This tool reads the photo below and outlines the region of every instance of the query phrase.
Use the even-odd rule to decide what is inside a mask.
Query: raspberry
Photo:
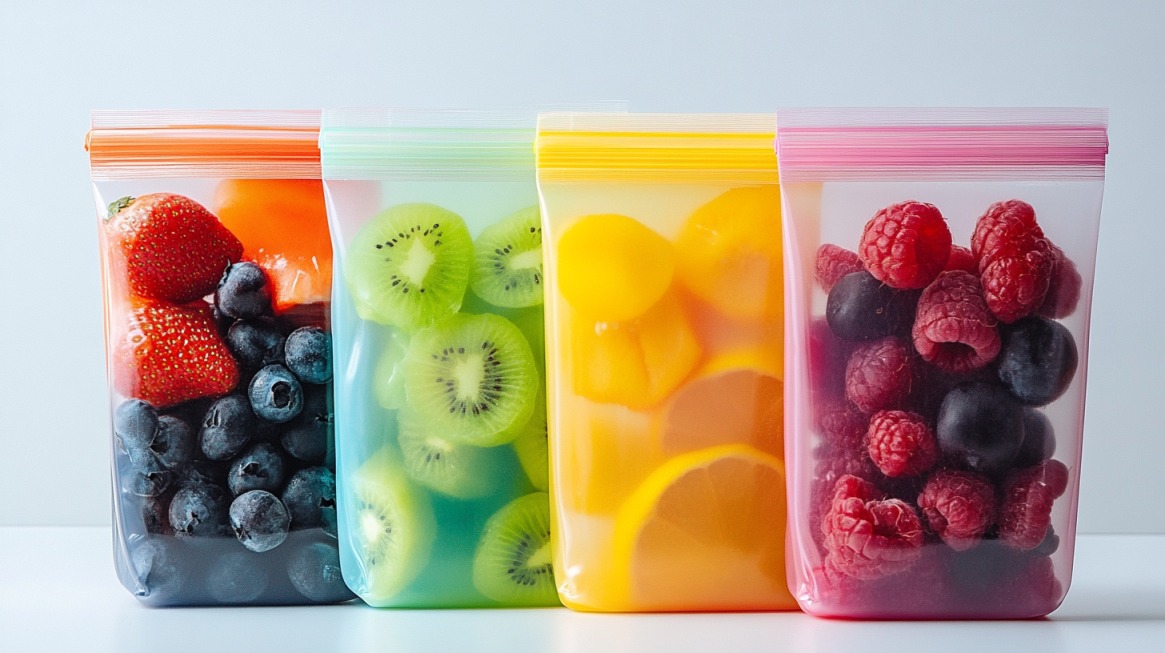
[[[944,218],[934,205],[913,201],[909,201],[889,206],[879,211],[865,226],[860,242],[858,253],[867,270],[878,280],[896,289],[914,289],[926,287],[946,265],[951,251],[951,235]]]
[[[811,486],[809,523],[814,525],[812,532],[816,543],[823,545],[824,541],[820,527],[822,520],[832,503],[835,487],[839,479],[848,476],[866,481],[871,481],[880,475],[869,459],[863,447],[854,450],[824,445],[814,451],[815,459],[814,480]]]
[[[978,271],[982,272],[992,262],[998,257],[1019,257],[1031,247],[1032,241],[1045,238],[1043,233],[1036,220],[1035,212],[1032,206],[1020,200],[1009,200],[992,204],[983,215],[978,218],[971,240],[971,252],[978,265]]]
[[[845,367],[852,345],[837,337],[833,332],[825,319],[818,319],[811,324],[808,331],[807,342],[811,400],[815,418],[828,403],[843,396]]]
[[[979,271],[976,260],[969,249],[956,245],[952,245],[950,256],[946,265],[943,271],[963,270],[977,275]]]
[[[976,473],[953,470],[941,470],[930,476],[917,499],[917,503],[930,527],[944,542],[957,551],[965,551],[976,545],[983,534],[994,522],[996,500],[993,486],[986,477]]]
[[[913,565],[921,555],[924,538],[921,522],[911,506],[897,499],[881,500],[876,488],[870,483],[852,476],[843,476],[836,484],[832,503],[821,524],[825,540],[824,545],[827,552],[826,563],[847,576],[866,580],[887,576],[904,571]]]
[[[1002,345],[996,319],[989,310],[979,280],[973,274],[963,271],[948,271],[941,274],[925,289],[920,297],[912,333],[915,348],[924,360],[947,372],[964,373],[985,367],[997,356]]]
[[[817,419],[816,425],[825,442],[833,449],[838,449],[848,452],[864,452],[868,419],[844,401],[838,400],[824,404]]]
[[[815,278],[827,294],[836,283],[845,275],[863,270],[863,265],[857,254],[833,244],[822,244],[817,250],[815,270]]]
[[[920,415],[904,411],[884,410],[874,414],[871,418],[867,434],[867,445],[870,458],[883,474],[892,477],[920,475],[932,467],[938,459],[938,448],[933,432]]]
[[[1082,279],[1075,265],[1064,253],[1060,248],[1052,244],[1051,248],[1053,260],[1049,286],[1043,302],[1038,308],[1036,312],[1044,317],[1055,318],[1063,318],[1073,313],[1079,300],[1082,284]]]
[[[1045,538],[1051,522],[1051,511],[1054,501],[1066,491],[1068,479],[1068,470],[1064,464],[1055,460],[1050,460],[1035,466],[1013,471],[1004,482],[998,522],[1000,540],[1009,547],[1024,551],[1037,548]]]
[[[899,338],[891,336],[860,345],[851,354],[846,367],[845,378],[845,392],[847,399],[865,413],[871,413],[881,409],[894,407],[909,395],[912,384],[912,369],[909,346]]]
[[[1045,240],[1039,240],[1027,253],[1017,257],[997,257],[985,268],[981,275],[984,297],[991,312],[1002,322],[1009,324],[1030,314],[1043,304],[1050,284],[1052,268],[1052,256]]]

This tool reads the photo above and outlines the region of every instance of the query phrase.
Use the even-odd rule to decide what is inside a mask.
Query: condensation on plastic
[[[505,505],[536,490],[526,476],[511,445],[494,446],[481,473],[493,488],[484,498],[454,499],[413,480],[399,464],[375,478],[389,484],[396,483],[413,498],[411,510],[425,513],[424,518],[408,514],[412,525],[430,521],[428,537],[410,531],[405,537],[428,540],[413,551],[413,556],[389,563],[420,567],[406,572],[410,580],[390,586],[373,572],[376,563],[363,553],[361,511],[364,505],[357,496],[356,477],[368,474],[361,469],[380,453],[400,463],[397,416],[409,409],[402,387],[399,405],[378,400],[375,379],[400,377],[411,332],[360,318],[343,279],[351,242],[363,226],[382,212],[402,204],[430,203],[462,216],[474,240],[486,228],[521,210],[538,205],[533,166],[534,113],[515,111],[326,110],[320,137],[324,178],[337,270],[333,317],[335,326],[338,487],[342,568],[346,582],[365,602],[377,607],[493,607],[531,603],[509,603],[488,598],[473,583],[473,560],[487,520]],[[493,313],[519,324],[528,341],[542,337],[542,306],[518,309],[497,308],[473,296],[469,289],[460,312]],[[534,345],[539,377],[545,369]],[[449,434],[431,431],[432,436],[445,437]]]
[[[226,196],[228,183],[240,180],[291,184],[322,220],[323,198],[317,146],[319,112],[159,111],[95,111],[85,145],[89,152],[102,264],[107,366],[111,413],[128,397],[117,390],[117,376],[127,371],[118,367],[116,356],[124,313],[132,299],[124,273],[113,265],[108,237],[104,228],[109,204],[120,198],[161,192],[184,195],[214,212]],[[147,501],[130,492],[133,464],[110,430],[113,501],[114,562],[120,583],[145,605],[154,606],[225,605],[286,605],[319,603],[299,592],[289,578],[289,566],[294,555],[304,547],[321,542],[335,546],[336,539],[319,528],[293,529],[282,544],[263,554],[249,552],[228,529],[220,537],[176,537],[168,524],[168,503],[189,469],[180,470],[160,498],[163,532],[150,532],[142,515]],[[244,555],[252,571],[237,579],[235,589],[248,599],[218,599],[209,587],[211,577],[228,556]],[[281,315],[290,324],[312,324],[328,328],[328,305],[322,303],[299,307]],[[192,400],[159,412],[183,418],[197,434],[210,398]],[[155,541],[169,561],[164,569],[135,566],[135,552]],[[224,464],[194,463],[216,482],[226,482]],[[318,259],[330,257],[330,243],[321,241]],[[300,466],[286,456],[288,478]],[[209,298],[197,301],[209,310]],[[244,258],[253,253],[249,246]]]
[[[583,611],[694,611],[794,609],[784,578],[784,498],[782,426],[779,416],[782,373],[780,219],[772,115],[624,114],[553,113],[540,115],[536,151],[545,243],[548,397],[555,570],[560,597],[566,606]],[[592,291],[612,297],[635,294],[635,284],[677,261],[675,273],[662,281],[662,297],[633,317],[588,316],[563,294],[563,274],[598,281],[607,266],[601,263],[563,259],[560,243],[566,233],[597,215],[600,225],[610,213],[630,217],[619,233],[586,237],[590,248],[607,247],[620,254],[610,264],[630,270],[629,275]],[[743,309],[704,287],[689,287],[691,269],[725,276],[736,262],[744,262],[737,278],[771,314],[731,318],[723,312]],[[725,478],[725,472],[758,475],[748,490]],[[770,256],[757,256],[749,241],[772,244]],[[693,247],[719,240],[721,249]],[[732,214],[736,203],[753,211]],[[603,310],[601,296],[589,310]]]
[[[786,362],[786,448],[789,465],[789,587],[804,610],[815,615],[854,618],[1022,618],[1046,615],[1059,605],[1070,584],[1075,536],[1087,372],[1090,312],[1107,143],[1105,111],[1089,109],[794,109],[778,111],[778,156],[785,200]],[[827,564],[819,517],[827,506],[813,506],[816,457],[825,450],[812,416],[815,408],[841,393],[841,387],[824,387],[841,369],[814,369],[808,349],[831,340],[810,344],[812,329],[823,329],[827,295],[814,280],[816,251],[827,242],[855,252],[865,223],[881,208],[910,199],[934,204],[947,220],[954,244],[968,247],[977,220],[992,203],[1018,198],[1032,205],[1045,235],[1074,263],[1083,281],[1076,310],[1058,321],[1072,334],[1079,352],[1079,365],[1065,393],[1042,410],[1053,424],[1056,441],[1054,457],[1069,469],[1068,490],[1055,501],[1050,521],[1061,542],[1051,558],[1056,580],[1049,578],[1047,564],[1018,557],[989,534],[970,550],[959,554],[929,535],[918,563],[905,571],[869,582],[850,578]],[[882,482],[882,489],[911,502],[917,498],[919,484]],[[812,360],[832,360],[823,349]]]

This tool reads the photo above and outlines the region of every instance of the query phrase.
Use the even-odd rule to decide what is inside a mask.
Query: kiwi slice
[[[471,283],[473,291],[484,300],[496,306],[514,308],[535,306],[543,304],[542,233],[541,219],[538,205],[523,209],[484,229],[474,242],[475,254]]]
[[[498,468],[491,450],[470,445],[454,443],[443,437],[423,420],[417,418],[412,411],[402,410],[398,416],[398,443],[402,453],[404,469],[413,481],[443,495],[461,499],[479,498],[488,494],[493,490],[493,481]]]
[[[351,535],[363,578],[363,587],[353,587],[362,598],[372,604],[387,604],[416,577],[428,562],[435,537],[435,520],[426,496],[410,486],[400,463],[391,449],[386,447],[369,458],[356,472],[353,478],[353,497],[349,510]]]
[[[477,547],[473,563],[473,579],[475,587],[485,596],[506,605],[515,606],[553,605],[558,603],[555,581],[553,576],[550,534],[549,495],[542,491],[518,498],[502,508],[487,521]]]
[[[548,491],[549,483],[548,434],[547,414],[544,389],[540,389],[536,396],[534,412],[529,421],[512,443],[514,449],[521,466],[534,488],[541,491]]]
[[[363,319],[413,330],[430,324],[459,310],[461,299],[467,286],[473,259],[472,241],[463,219],[455,213],[431,204],[399,204],[382,212],[367,222],[350,243],[345,264],[345,277],[358,315]]]
[[[397,330],[393,329],[391,335],[385,338],[373,374],[373,393],[379,404],[387,410],[396,410],[401,408],[406,404],[402,364],[408,349],[408,336]]]
[[[499,315],[455,315],[414,335],[404,362],[404,381],[409,409],[434,432],[440,433],[450,441],[482,447],[497,446],[511,442],[533,412],[539,377],[530,347],[516,326]]]

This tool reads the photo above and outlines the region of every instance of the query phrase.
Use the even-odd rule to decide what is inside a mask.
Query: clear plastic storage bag
[[[545,411],[541,228],[533,167],[534,115],[463,112],[325,111],[321,138],[324,174],[339,283],[336,294],[337,416],[341,556],[346,583],[370,605],[400,607],[534,606],[557,604],[550,561],[550,525]]]
[[[87,142],[99,221],[108,369],[113,421],[112,454],[115,561],[121,583],[147,605],[284,604],[327,603],[354,598],[339,576],[332,439],[330,322],[331,258],[317,144],[319,112],[95,112]]]
[[[782,283],[780,207],[772,115],[662,115],[550,113],[540,116],[537,141],[538,179],[546,238],[548,393],[555,564],[560,599],[571,608],[593,611],[766,610],[796,607],[786,588],[784,553],[785,484],[782,431]]]
[[[805,611],[822,616],[861,618],[1022,618],[1046,615],[1059,605],[1069,585],[1073,557],[1085,398],[1090,308],[1107,145],[1105,111],[1064,109],[802,110],[778,111],[778,155],[783,186],[791,199],[785,206],[787,334],[786,431],[790,481],[790,588]]]

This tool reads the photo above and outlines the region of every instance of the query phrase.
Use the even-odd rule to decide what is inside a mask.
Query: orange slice
[[[745,350],[720,354],[707,362],[693,378],[672,395],[663,412],[661,434],[661,448],[665,455],[680,454],[711,446],[736,443],[749,445],[783,460],[783,386],[774,363],[763,350]]]
[[[658,404],[682,382],[696,366],[701,355],[701,348],[679,302],[674,293],[670,293],[638,319],[619,323],[595,322],[583,316],[572,316],[569,337],[571,343],[573,387],[578,394],[596,401],[614,403],[634,408],[648,408]]]
[[[782,461],[744,445],[723,445],[679,456],[659,467],[627,501],[617,517],[613,546],[613,581],[624,590],[628,609],[649,611],[794,609],[797,605],[786,588],[784,552],[785,526],[785,476]]]
[[[600,214],[583,217],[568,227],[559,239],[557,251],[557,282],[561,294],[576,312],[594,321],[607,322],[621,322],[638,317],[659,301],[671,283],[675,264],[672,245],[664,238],[633,218],[616,214]]]
[[[215,212],[221,222],[244,244],[244,257],[254,261],[267,271],[273,282],[273,299],[276,310],[281,312],[294,305],[329,301],[332,275],[332,255],[323,188],[321,180],[237,179],[224,181],[216,188],[214,200]]]
[[[741,318],[773,315],[780,311],[783,304],[780,195],[776,185],[733,188],[697,209],[684,225],[677,241],[677,273],[688,290],[726,315]]]

